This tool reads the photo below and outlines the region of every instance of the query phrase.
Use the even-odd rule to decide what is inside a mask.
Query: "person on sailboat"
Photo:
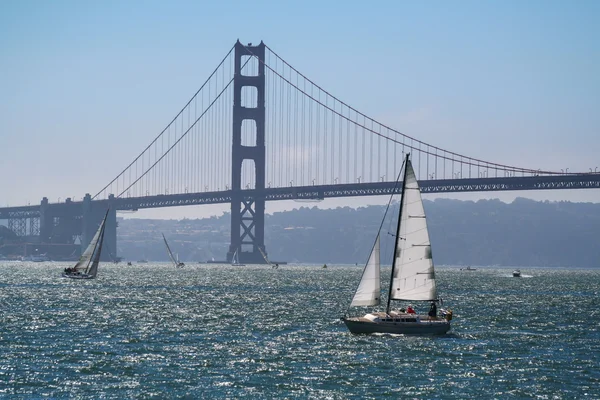
[[[436,318],[437,316],[437,307],[434,301],[432,301],[430,307],[428,314],[430,318]]]
[[[416,312],[413,308],[412,305],[409,305],[406,311],[409,314],[416,314]]]

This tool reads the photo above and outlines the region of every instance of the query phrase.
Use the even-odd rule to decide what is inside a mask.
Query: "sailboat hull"
[[[73,274],[63,273],[62,276],[63,278],[78,279],[94,279],[95,277],[95,276],[87,274],[82,273],[80,274]]]
[[[416,322],[380,321],[371,321],[364,318],[354,317],[342,319],[351,333],[356,334],[389,333],[394,334],[417,335],[443,335],[451,329],[450,322],[442,319],[430,320],[417,320]]]

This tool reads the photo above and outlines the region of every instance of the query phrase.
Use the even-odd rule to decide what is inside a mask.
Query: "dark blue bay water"
[[[340,321],[363,268],[352,266],[281,266],[277,271],[264,266],[238,267],[196,264],[180,269],[164,264],[138,266],[102,265],[98,280],[74,281],[59,278],[62,268],[71,264],[1,263],[0,273],[0,398],[214,398],[381,398],[452,399],[523,398],[556,399],[600,398],[600,270],[522,269],[524,278],[512,278],[511,269],[486,268],[471,272],[448,267],[437,268],[438,286],[447,306],[454,310],[453,333],[437,338],[384,335],[352,336]]]

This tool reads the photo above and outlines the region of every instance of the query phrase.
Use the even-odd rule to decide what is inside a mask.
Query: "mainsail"
[[[380,304],[381,285],[380,280],[380,237],[378,235],[366,266],[363,272],[362,278],[356,291],[350,306],[374,306]]]
[[[411,162],[407,159],[403,185],[398,234],[396,238],[396,255],[393,266],[392,286],[390,292],[390,298],[396,300],[413,300],[418,301],[437,300],[437,293],[431,247],[421,195],[417,180]]]
[[[271,265],[271,263],[268,258],[266,254],[264,252],[260,246],[258,248],[263,258],[267,264]]]
[[[238,258],[238,252],[237,248],[232,257],[232,261],[231,264],[235,266],[241,266],[244,264],[241,264]]]
[[[165,234],[162,234],[164,242],[168,251],[169,256],[173,263],[177,266],[179,265],[179,261],[174,257],[169,245],[164,235]]]
[[[95,277],[97,274],[98,267],[102,249],[102,246],[105,229],[105,225],[108,214],[108,209],[96,233],[77,263],[73,268],[73,270],[87,274]]]

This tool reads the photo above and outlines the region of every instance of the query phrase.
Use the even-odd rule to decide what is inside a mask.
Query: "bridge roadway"
[[[600,189],[600,173],[587,173],[585,174],[570,174],[546,176],[465,178],[438,180],[423,180],[419,182],[422,193],[480,192],[493,191],[583,189]],[[243,196],[250,199],[264,194],[265,201],[323,199],[328,198],[387,195],[400,190],[396,182],[375,182],[373,183],[361,183],[269,188],[263,190],[249,189],[242,190]],[[233,191],[228,191],[191,193],[112,199],[115,210],[133,210],[192,205],[231,203]],[[40,205],[0,208],[0,219],[21,218],[34,218],[40,216]],[[81,209],[83,201],[69,201],[62,203],[48,203],[48,211],[55,217],[72,217],[75,209]],[[95,208],[110,200],[93,200]]]

